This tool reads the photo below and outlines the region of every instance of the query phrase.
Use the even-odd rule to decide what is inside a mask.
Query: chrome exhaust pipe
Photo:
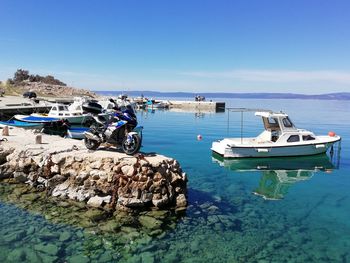
[[[99,138],[98,136],[93,134],[90,132],[84,132],[84,136],[89,139],[94,140],[100,142],[101,142],[100,136]]]

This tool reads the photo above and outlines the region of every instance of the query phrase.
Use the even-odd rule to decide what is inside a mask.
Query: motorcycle
[[[83,109],[91,113],[95,121],[87,132],[84,133],[84,142],[87,149],[91,150],[95,150],[103,143],[111,144],[117,148],[122,149],[127,155],[133,155],[139,151],[142,143],[142,134],[143,126],[137,126],[137,118],[131,106],[127,106],[125,110],[120,110],[114,100],[110,101],[116,104],[114,115],[107,120],[98,114],[102,112],[102,108],[98,103],[83,105]]]

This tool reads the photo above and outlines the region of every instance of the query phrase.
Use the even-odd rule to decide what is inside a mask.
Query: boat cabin
[[[290,119],[287,114],[280,112],[281,113],[276,113],[268,111],[262,112],[256,112],[254,116],[258,116],[262,117],[263,122],[265,130],[257,137],[256,136],[256,141],[261,143],[264,142],[285,142],[287,143],[298,142],[315,140],[315,136],[312,132],[305,130],[297,129],[293,123]]]
[[[82,109],[75,109],[75,111],[69,110],[68,106],[59,104],[54,104],[56,105],[53,105],[49,113],[49,116],[56,117],[64,117],[77,116],[81,116],[82,114]]]

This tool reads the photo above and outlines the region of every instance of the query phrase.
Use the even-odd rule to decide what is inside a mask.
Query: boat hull
[[[81,124],[83,123],[88,119],[92,117],[85,115],[81,115],[83,116],[70,116],[68,117],[66,116],[61,119],[67,120],[70,122],[68,123],[75,124]]]
[[[20,121],[31,123],[41,123],[56,122],[60,120],[61,119],[50,117],[48,117],[40,115],[34,116],[36,115],[15,115],[14,118]]]
[[[0,127],[8,126],[21,128],[28,129],[39,129],[43,128],[43,124],[39,123],[34,123],[26,122],[15,120],[10,120],[8,121],[0,121]]]
[[[211,150],[216,153],[226,158],[240,158],[259,157],[257,158],[266,157],[281,157],[302,156],[315,155],[325,153],[335,142],[340,141],[340,137],[338,135],[337,138],[332,137],[327,141],[315,143],[293,145],[283,146],[278,145],[260,146],[256,145],[252,146],[243,145],[239,146],[230,146],[223,141],[213,142]]]
[[[70,124],[83,124],[86,120],[91,119],[91,116],[89,115],[70,116],[54,116],[56,117],[50,116],[39,114],[34,114],[36,113],[29,115],[35,117],[40,118],[45,121],[46,120],[54,119],[63,120],[68,120]]]

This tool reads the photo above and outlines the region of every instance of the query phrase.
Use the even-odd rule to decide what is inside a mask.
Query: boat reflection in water
[[[213,154],[212,157],[213,161],[224,167],[234,171],[242,172],[249,171],[261,171],[262,175],[258,187],[252,192],[255,194],[261,196],[265,199],[270,200],[278,200],[283,198],[287,193],[289,188],[295,183],[301,181],[309,180],[315,173],[320,171],[329,173],[338,168],[339,164],[339,151],[337,156],[330,157],[326,154],[303,157],[292,157],[270,158],[252,158],[230,159],[226,159],[217,154]]]

